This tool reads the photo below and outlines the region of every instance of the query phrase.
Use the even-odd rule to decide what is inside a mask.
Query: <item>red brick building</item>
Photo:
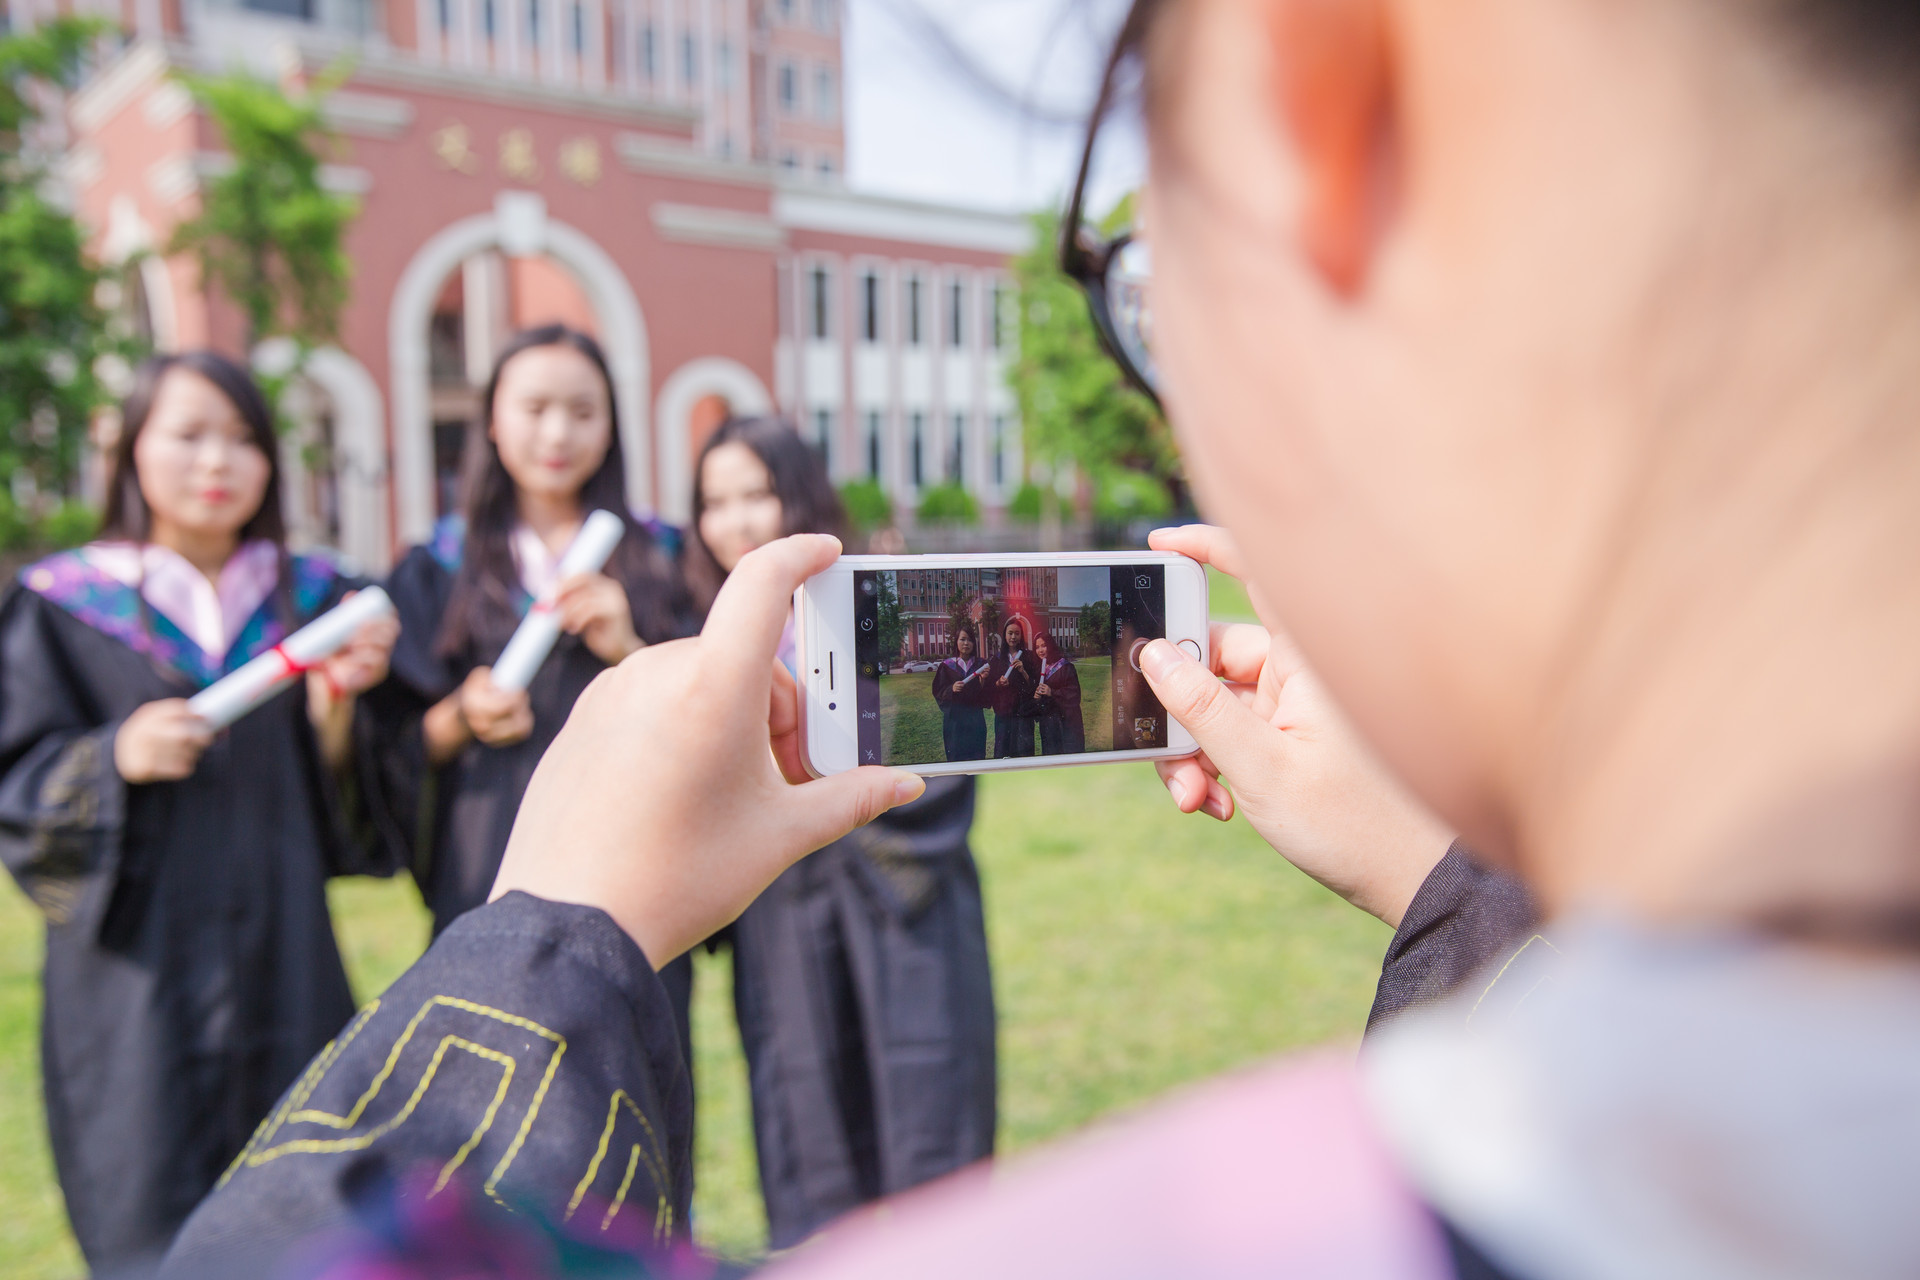
[[[611,357],[633,496],[671,520],[687,517],[690,458],[724,411],[785,410],[823,450],[837,479],[873,475],[908,509],[922,487],[958,478],[989,508],[1003,504],[1023,476],[1017,417],[1003,378],[1013,331],[1005,264],[1031,234],[1021,218],[861,195],[845,188],[840,12],[834,0],[145,0],[12,0],[14,24],[76,7],[121,21],[133,39],[72,97],[66,182],[104,260],[141,259],[129,307],[160,348],[240,345],[238,313],[202,288],[193,261],[152,256],[196,206],[201,182],[227,162],[218,135],[169,72],[239,67],[298,83],[348,53],[352,76],[326,106],[346,144],[324,181],[361,202],[347,247],[356,273],[338,348],[317,353],[302,410],[309,438],[289,448],[291,518],[302,539],[337,545],[375,569],[424,533],[453,500],[460,435],[497,346],[516,327],[561,318],[596,332]]]

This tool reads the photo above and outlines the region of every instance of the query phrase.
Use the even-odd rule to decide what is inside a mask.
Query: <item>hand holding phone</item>
[[[1202,810],[1225,822],[1237,808],[1273,847],[1301,870],[1364,910],[1396,927],[1415,893],[1452,842],[1453,834],[1382,766],[1333,704],[1289,638],[1276,626],[1213,624],[1209,663],[1200,663],[1174,646],[1154,641],[1141,650],[1141,670],[1169,712],[1190,729],[1204,750],[1192,758],[1159,763],[1158,770],[1178,806],[1186,813]],[[1241,576],[1239,554],[1225,531],[1207,525],[1156,531],[1149,540],[1156,549],[1181,552],[1236,578]]]

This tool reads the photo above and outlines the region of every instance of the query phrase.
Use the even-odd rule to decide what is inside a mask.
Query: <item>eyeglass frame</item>
[[[1113,315],[1107,275],[1115,260],[1134,239],[1131,230],[1107,242],[1084,221],[1085,197],[1098,136],[1112,104],[1118,70],[1140,43],[1155,5],[1154,0],[1136,0],[1123,24],[1107,63],[1089,121],[1074,187],[1061,220],[1058,253],[1058,268],[1084,293],[1100,344],[1133,388],[1150,399],[1157,409],[1162,407],[1159,395],[1145,371],[1138,367],[1120,339]]]

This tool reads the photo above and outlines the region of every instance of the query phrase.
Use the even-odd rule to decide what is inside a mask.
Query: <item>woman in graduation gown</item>
[[[861,1204],[913,1187],[992,1154],[996,1118],[995,1017],[978,874],[968,845],[975,795],[973,778],[932,778],[923,797],[821,849],[778,878],[733,925],[736,1010],[749,1071],[758,1162],[772,1248],[788,1248]],[[837,531],[843,519],[839,501],[817,456],[789,427],[772,419],[736,419],[723,424],[705,444],[695,472],[687,571],[697,599],[709,604],[729,571],[753,548],[789,533]],[[779,655],[792,668],[791,619]]]
[[[1081,690],[1076,668],[1070,658],[1056,651],[1051,636],[1043,630],[1035,637],[1035,652],[1040,666],[1039,679],[1034,692],[1034,701],[1039,710],[1040,754],[1047,755],[1083,753],[1086,749],[1081,703]]]
[[[994,711],[994,756],[1001,759],[1032,756],[1038,711],[1032,695],[1039,680],[1039,661],[1028,643],[1026,619],[1016,615],[1007,619],[1003,627],[1003,650],[992,659],[990,674],[991,705]]]
[[[556,325],[526,331],[509,342],[495,364],[467,450],[468,481],[464,515],[441,520],[430,541],[407,552],[387,583],[404,625],[393,665],[403,707],[389,761],[392,786],[416,821],[415,872],[439,933],[455,918],[485,901],[531,772],[588,683],[643,645],[675,637],[689,628],[688,601],[673,560],[673,531],[636,522],[629,513],[618,419],[604,356],[591,336]],[[491,680],[491,668],[533,601],[551,594],[561,615],[564,633],[525,691],[503,691]],[[587,516],[597,508],[619,514],[629,527],[603,571],[556,581],[557,563]]]
[[[352,766],[370,730],[358,696],[383,680],[396,627],[390,619],[368,624],[342,652],[218,735],[190,712],[184,698],[238,668],[341,599],[357,585],[326,560],[286,551],[272,423],[266,403],[244,370],[214,353],[193,352],[150,360],[125,406],[99,540],[28,566],[0,604],[0,858],[47,919],[42,1064],[52,1152],[74,1234],[96,1273],[118,1272],[157,1256],[303,1066],[352,1016],[354,1005],[328,916],[324,882],[332,875],[393,872],[398,842],[379,838]]]
[[[945,659],[937,666],[932,678],[932,694],[942,713],[942,732],[945,758],[948,762],[979,760],[986,757],[986,725],[984,709],[988,702],[987,664],[976,658],[974,636],[962,627],[955,635],[956,656]]]

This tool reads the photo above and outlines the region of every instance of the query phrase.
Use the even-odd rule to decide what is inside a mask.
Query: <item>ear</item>
[[[1334,289],[1346,295],[1358,291],[1369,269],[1391,173],[1392,71],[1386,0],[1265,0],[1268,38],[1275,72],[1274,95],[1281,122],[1297,148],[1305,188],[1301,232],[1303,248]]]

